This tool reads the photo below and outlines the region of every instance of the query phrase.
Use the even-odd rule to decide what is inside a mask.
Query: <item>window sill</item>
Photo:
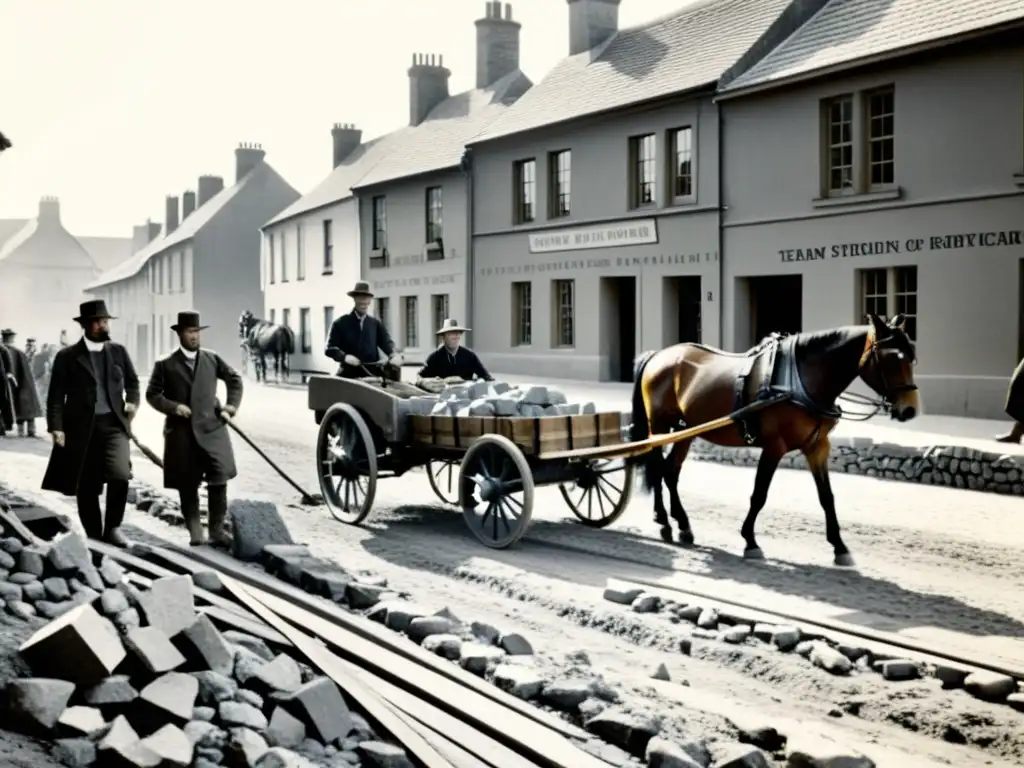
[[[833,197],[818,198],[812,199],[812,207],[817,208],[828,208],[852,205],[863,205],[898,200],[903,198],[903,190],[899,186],[888,190]]]
[[[1024,187],[1024,173],[1018,173],[1013,176],[1015,184],[1019,187]]]
[[[325,269],[321,272],[323,276],[329,276],[333,275],[333,269]]]

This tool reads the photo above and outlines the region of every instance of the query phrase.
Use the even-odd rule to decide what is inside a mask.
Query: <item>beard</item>
[[[95,343],[104,343],[110,340],[109,332],[105,330],[100,330],[95,332],[87,331],[85,332],[86,338]]]
[[[200,348],[200,344],[198,340],[193,341],[187,339],[183,337],[179,337],[180,344],[185,350],[190,351],[196,351]]]

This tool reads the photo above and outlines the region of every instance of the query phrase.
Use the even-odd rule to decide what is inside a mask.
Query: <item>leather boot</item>
[[[120,529],[124,519],[127,502],[129,486],[128,481],[108,481],[106,488],[106,503],[104,529],[104,540],[109,543],[121,548],[129,547],[129,542]]]
[[[227,514],[227,489],[226,485],[207,486],[208,506],[208,533],[211,544],[222,547],[230,548],[233,542],[232,537],[224,530]]]
[[[995,437],[996,442],[1004,443],[1019,444],[1024,436],[1024,423],[1020,422],[1015,422],[1008,433]]]
[[[31,438],[37,437],[36,426],[35,418],[27,422],[27,436]]]
[[[180,507],[190,538],[190,546],[199,546],[207,543],[205,532],[202,525],[198,492],[198,487],[188,489],[179,489]]]
[[[78,514],[81,523],[87,537],[94,540],[101,540],[103,536],[103,527],[102,512],[100,508],[98,491],[86,490],[79,492],[76,498]]]
[[[17,423],[17,433],[19,437],[26,437],[26,422],[21,421]]]

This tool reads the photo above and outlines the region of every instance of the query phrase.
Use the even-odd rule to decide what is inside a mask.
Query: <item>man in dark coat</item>
[[[1007,433],[996,437],[997,442],[1019,444],[1024,436],[1024,359],[1022,359],[1013,373],[1007,395],[1005,411],[1015,422]]]
[[[476,354],[469,349],[461,346],[463,333],[472,330],[461,326],[455,319],[445,319],[441,328],[435,333],[442,339],[442,344],[429,355],[418,374],[419,379],[433,378],[470,380],[477,378],[489,381],[493,379]]]
[[[0,436],[4,436],[6,432],[13,429],[16,423],[15,405],[11,380],[13,374],[9,376],[5,354],[0,354]]]
[[[131,421],[137,412],[140,394],[138,377],[126,349],[109,339],[109,322],[112,318],[102,300],[82,302],[77,320],[85,333],[78,342],[60,350],[54,358],[47,398],[47,428],[53,440],[53,447],[42,487],[69,496],[76,496],[79,516],[87,536],[124,547],[128,544],[119,528],[123,521],[131,476],[130,445]],[[106,515],[101,513],[98,499],[106,483]]]
[[[200,348],[200,332],[208,326],[202,326],[198,312],[179,312],[177,323],[170,328],[178,334],[180,348],[155,363],[146,392],[147,403],[166,416],[164,452],[164,486],[179,491],[181,510],[189,531],[191,545],[196,546],[206,543],[200,516],[198,490],[203,479],[207,482],[209,539],[216,545],[231,546],[231,537],[223,530],[227,512],[227,483],[237,475],[230,438],[225,422],[237,412],[243,393],[242,377],[215,352]],[[217,398],[217,380],[225,381],[228,401],[222,408]]]
[[[325,350],[325,355],[341,364],[336,375],[346,378],[359,378],[368,375],[384,375],[383,366],[380,360],[380,351],[384,352],[393,366],[401,366],[402,360],[393,341],[382,322],[368,313],[373,296],[367,282],[358,282],[348,294],[354,301],[353,311],[334,320],[331,326]]]
[[[13,379],[9,379],[14,400],[17,425],[19,436],[37,437],[35,420],[43,416],[30,359],[26,353],[15,346],[16,334],[12,329],[4,329],[0,334],[0,347],[5,355],[5,364],[9,372],[13,374]]]

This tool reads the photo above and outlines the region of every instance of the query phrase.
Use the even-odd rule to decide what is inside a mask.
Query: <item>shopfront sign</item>
[[[800,262],[871,256],[882,256],[894,254],[948,251],[983,248],[1019,247],[1024,245],[1024,230],[995,231],[932,235],[903,239],[875,240],[779,249],[778,254],[781,262]]]
[[[626,269],[641,270],[645,269],[656,270],[660,268],[718,262],[718,251],[664,254],[656,254],[641,256],[634,256],[583,258],[563,258],[553,261],[532,261],[513,263],[495,267],[483,267],[476,272],[480,277],[528,276],[540,273],[555,272],[580,272],[594,270],[612,271]]]
[[[530,253],[549,253],[567,251],[605,248],[658,243],[657,222],[655,218],[630,220],[598,225],[574,227],[528,234]]]
[[[396,288],[408,288],[429,287],[454,284],[460,275],[454,274],[430,276],[399,278],[372,281],[372,288],[377,291],[383,291]]]

